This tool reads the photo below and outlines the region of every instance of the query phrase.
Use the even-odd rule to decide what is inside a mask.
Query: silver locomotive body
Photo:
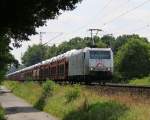
[[[109,48],[86,48],[77,51],[70,55],[68,59],[69,61],[69,67],[68,76],[71,78],[77,79],[77,77],[83,80],[84,79],[89,81],[90,80],[92,81],[94,79],[98,81],[108,79],[112,77],[113,73],[113,53],[111,49]]]
[[[18,81],[32,80],[39,81],[49,79],[56,81],[65,81],[84,82],[92,82],[96,81],[100,82],[103,80],[110,79],[113,74],[113,54],[111,49],[109,48],[83,48],[85,49],[76,50],[72,50],[65,53],[52,58],[42,62],[23,69],[7,75],[7,78],[11,80],[20,80]]]

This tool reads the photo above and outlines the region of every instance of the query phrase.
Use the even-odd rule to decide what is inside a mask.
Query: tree
[[[101,39],[101,40],[105,45],[106,43],[106,47],[112,47],[110,48],[114,49],[115,39],[112,35],[104,35]]]
[[[8,35],[16,40],[20,41],[24,40],[28,40],[28,36],[35,34],[36,34],[36,28],[44,25],[48,19],[53,19],[57,16],[61,14],[62,11],[71,10],[73,10],[78,2],[81,2],[81,0],[12,0],[1,0],[0,3],[0,13],[1,17],[0,22],[0,33],[3,33]]]
[[[74,37],[76,38],[72,38],[70,41],[69,39],[68,46],[72,46],[69,48],[74,49],[80,49],[86,47],[86,41],[84,41],[84,39],[80,37]]]
[[[86,47],[93,47],[104,48],[108,46],[102,41],[102,39],[98,36],[94,36],[93,39],[95,43],[95,46],[93,46],[93,42],[90,37],[86,37],[84,38],[85,46]]]
[[[62,43],[58,46],[57,47],[54,45],[48,48],[46,55],[47,60],[48,59],[55,56],[66,52],[72,49],[80,49],[85,47],[86,45],[85,46],[85,41],[82,39],[84,38],[76,37],[71,39],[67,42],[64,42]]]
[[[141,77],[149,74],[150,72],[150,43],[148,43],[142,40],[132,38],[124,45],[123,45],[117,53],[116,55],[115,62],[116,63],[115,66],[116,69],[120,74],[123,78],[127,79],[135,77]]]
[[[17,65],[19,63],[17,62],[19,61],[15,60],[14,56],[10,54],[9,50],[12,48],[9,47],[10,39],[6,36],[0,36],[0,42],[1,40],[0,44],[1,42],[0,47],[0,83],[3,78],[7,70],[7,66],[8,68],[7,64],[13,64]]]
[[[1,0],[0,3],[0,13],[1,17],[0,22],[0,48],[1,46],[0,53],[0,77],[5,74],[4,70],[7,66],[7,64],[9,64],[13,61],[13,57],[10,57],[13,55],[10,55],[9,51],[10,49],[9,44],[11,39],[15,40],[14,41],[13,45],[16,47],[20,47],[23,40],[29,40],[29,36],[32,35],[36,34],[36,28],[37,28],[46,24],[46,20],[50,19],[54,19],[56,17],[61,14],[62,11],[71,10],[73,10],[78,2],[81,2],[81,0]],[[6,53],[5,54],[5,55],[2,54]]]
[[[48,58],[48,59],[55,56],[66,52],[72,49],[81,49],[86,47],[90,47],[92,44],[91,38],[89,37],[82,38],[80,37],[76,37],[71,39],[67,42],[64,42],[60,44],[60,45],[56,47],[55,45],[53,46],[48,48],[48,50],[46,54],[46,58]],[[102,48],[107,46],[106,44],[101,41],[100,37],[95,36],[94,39],[97,47]]]
[[[45,54],[47,50],[47,46],[44,46],[40,44],[38,45],[34,45],[31,47],[29,46],[28,50],[25,52],[22,58],[22,63],[26,66],[30,66],[43,61],[44,59],[45,61]]]
[[[114,53],[116,54],[119,49],[126,43],[131,39],[137,39],[147,42],[149,41],[145,38],[139,36],[139,35],[134,34],[132,35],[123,35],[116,38],[114,45]]]
[[[57,55],[57,49],[56,45],[54,45],[50,47],[49,46],[46,52],[46,56],[45,54],[46,58],[47,59],[51,58]]]

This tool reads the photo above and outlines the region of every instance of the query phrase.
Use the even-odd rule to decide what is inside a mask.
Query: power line
[[[92,22],[94,20],[94,22],[97,17],[98,19],[98,16],[103,9],[104,12],[104,8],[105,9],[111,4],[112,0],[109,0],[101,10],[99,10],[99,12],[95,15],[96,16],[92,18],[95,18],[93,19],[87,24],[81,27],[74,31],[75,32],[80,30],[88,26],[90,22]],[[124,3],[122,3],[118,6],[122,6],[122,5],[127,3],[131,1],[132,0],[128,0]],[[102,17],[101,15],[101,21],[103,17],[107,15],[103,15]],[[115,8],[115,10],[116,10],[116,9]]]
[[[135,29],[131,31],[134,31],[135,32],[135,31],[141,31],[142,30],[150,27],[150,24],[147,24],[139,28]],[[135,16],[135,18],[138,18],[139,19],[139,21],[141,21],[145,23],[144,20],[141,17],[137,16],[137,14],[136,15],[133,12],[132,15],[134,15]],[[145,4],[145,2],[149,2],[149,1],[146,1],[142,3],[142,4],[144,3]],[[128,0],[130,2],[131,0]],[[140,5],[136,6],[137,7]],[[141,5],[141,4],[140,4]],[[132,8],[133,9],[133,8]],[[108,32],[108,31],[107,31]],[[118,32],[117,33],[118,33]]]
[[[100,12],[103,11],[105,10],[103,9],[105,9],[111,4],[112,0],[109,0],[104,6],[104,8],[103,6],[95,16],[94,18],[93,16],[94,19],[93,19],[89,22],[93,22],[91,21],[95,20],[95,17],[97,17]],[[73,31],[69,33],[65,33],[64,35],[67,35],[72,34],[76,32],[81,30],[89,25],[89,23],[87,23],[87,24],[80,27]],[[130,0],[127,0],[128,3]],[[125,3],[124,2],[124,4],[125,4]],[[120,5],[119,4],[119,6],[120,6]]]
[[[104,23],[103,27],[104,26],[114,21],[120,17],[121,17],[137,9],[145,4],[150,1],[150,0],[146,1],[145,1],[141,4],[140,4],[137,6],[129,10],[124,12],[125,13],[122,13],[118,16],[109,21],[105,23]],[[86,27],[88,24],[85,25],[69,33],[64,34],[67,35],[68,35],[80,30]],[[106,5],[100,10],[103,10],[109,6],[109,5],[112,1],[113,0],[110,0],[106,3],[108,4],[104,4]],[[63,35],[59,35],[55,37],[50,40],[48,41],[50,41],[59,37]],[[48,42],[44,44],[50,43]],[[127,1],[129,2],[130,0]]]
[[[95,17],[94,17],[91,17],[95,19],[91,19],[91,21],[87,23],[87,24],[80,27],[73,31],[69,33],[65,33],[68,35],[68,34],[72,34],[79,31],[83,29],[89,25],[89,23],[93,22],[93,20],[97,19],[95,18],[96,17],[97,17],[100,12],[103,11],[105,10],[103,9],[105,9],[111,4],[112,0],[109,0],[104,6],[104,7],[99,10],[99,11],[95,16]],[[123,3],[124,4],[126,4],[126,3],[131,1],[132,0],[127,0],[127,2]],[[120,5],[119,6],[123,5],[122,4]],[[103,16],[105,16],[104,14]]]
[[[138,32],[136,31],[141,31],[142,30],[150,27],[150,25],[148,24],[147,24],[143,26],[132,31],[136,32],[134,31]]]
[[[111,20],[105,23],[104,23],[102,27],[103,27],[110,23],[123,16],[141,7],[147,3],[150,2],[150,0],[147,0],[142,3],[131,9],[127,11],[126,11],[123,13],[117,16]]]
[[[103,10],[107,8],[110,4],[112,1],[113,0],[109,0],[104,6],[103,8],[99,10],[98,14],[96,16]]]
[[[47,42],[42,45],[45,45],[52,41],[53,40],[54,40],[59,37],[63,35],[65,33],[62,32],[60,33],[51,39]]]
[[[70,33],[70,34],[81,30],[82,29],[88,26],[90,22],[91,23],[94,19],[95,21],[95,17],[97,17],[97,15],[101,12],[105,10],[103,9],[105,9],[109,6],[112,1],[113,0],[109,0],[104,6],[104,7],[101,8],[97,14],[93,17],[91,18],[94,18],[90,20],[87,24],[80,27]]]
[[[116,9],[125,4],[129,3],[131,0],[128,0],[124,3],[122,3],[118,5],[117,6],[115,10],[116,12],[117,10]],[[103,15],[103,17],[102,15],[100,20],[103,20],[101,19],[107,15]],[[113,8],[113,10],[114,10],[114,9]],[[112,11],[111,10],[111,12],[112,12]]]
[[[134,30],[131,31],[135,31],[131,34],[135,33],[133,34],[136,34],[136,32],[143,30],[147,28],[150,28],[150,24],[147,24]],[[113,34],[120,34],[120,32],[113,32]],[[110,32],[105,30],[105,32],[110,33]],[[125,34],[129,34],[127,33],[122,33]],[[130,31],[130,33],[131,33],[131,32]]]

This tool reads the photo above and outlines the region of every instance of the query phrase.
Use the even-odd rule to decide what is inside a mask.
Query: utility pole
[[[89,30],[91,33],[91,37],[92,45],[95,46],[95,41],[93,37],[93,36],[97,36],[98,32],[103,31],[100,29],[89,29]]]
[[[42,32],[38,33],[40,34],[40,44],[42,44],[43,38],[43,34],[46,34],[46,32]]]
[[[41,63],[43,61],[44,57],[44,47],[42,43],[43,43],[43,34],[46,34],[46,32],[40,32],[39,35],[40,35],[40,39],[41,51]]]

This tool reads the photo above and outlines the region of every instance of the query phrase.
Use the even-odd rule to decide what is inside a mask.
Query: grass
[[[34,104],[38,101],[38,99],[40,96],[42,92],[42,88],[43,87],[39,86],[39,84],[31,82],[22,83],[22,84],[18,82],[14,81],[13,82],[7,81],[9,82],[5,82],[5,86],[13,91],[14,94],[28,101],[29,103]]]
[[[4,116],[5,114],[5,113],[2,107],[0,105],[0,120],[5,120]]]
[[[48,83],[43,86],[36,83],[30,82],[24,83],[12,82],[8,81],[4,83],[4,84],[16,94],[16,95],[21,97],[26,100],[34,106],[59,118],[63,120],[149,120],[150,116],[150,104],[149,100],[144,99],[138,96],[134,96],[126,93],[122,94],[122,93],[116,95],[101,93],[101,91],[99,90],[92,90],[84,86],[74,85],[66,85],[62,86],[50,83]],[[47,86],[51,87],[50,88],[49,90]]]
[[[88,106],[87,108],[85,107],[83,107],[75,111],[73,111],[67,115],[64,119],[65,120],[116,120],[123,115],[124,115],[128,108],[127,108],[124,106],[115,102],[111,101],[107,102],[97,102]]]
[[[129,84],[134,85],[150,85],[150,75],[149,77],[145,77],[140,79],[134,79],[129,82]]]

